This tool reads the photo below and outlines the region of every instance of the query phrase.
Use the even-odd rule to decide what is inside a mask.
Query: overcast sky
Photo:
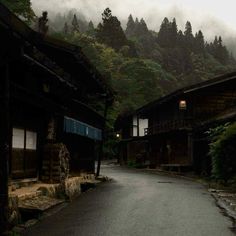
[[[212,38],[216,35],[221,34],[224,38],[236,37],[236,16],[235,12],[236,0],[167,0],[32,0],[33,7],[37,14],[40,14],[42,10],[48,10],[53,16],[53,13],[62,12],[69,9],[75,8],[83,12],[83,13],[88,19],[92,19],[96,23],[101,20],[101,14],[106,7],[110,7],[112,11],[113,15],[117,16],[122,22],[126,21],[128,16],[130,13],[135,17],[142,17],[146,20],[148,27],[158,32],[162,19],[166,16],[170,18],[176,17],[177,23],[181,30],[184,26],[185,23],[188,19],[192,24],[194,32],[200,29],[204,32],[206,38]]]

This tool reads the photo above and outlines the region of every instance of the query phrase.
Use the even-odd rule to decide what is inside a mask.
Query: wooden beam
[[[10,116],[9,101],[9,65],[7,64],[4,66],[0,67],[1,80],[0,85],[0,105],[1,109],[0,116],[0,235],[4,235],[4,234],[8,229],[8,183],[9,167],[10,141],[10,129],[9,120]]]

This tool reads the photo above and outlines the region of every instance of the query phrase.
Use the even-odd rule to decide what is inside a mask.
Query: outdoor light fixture
[[[116,133],[116,137],[119,138],[120,136],[120,134],[118,133]]]
[[[186,110],[187,109],[187,105],[186,100],[180,100],[179,103],[179,109],[182,110]]]

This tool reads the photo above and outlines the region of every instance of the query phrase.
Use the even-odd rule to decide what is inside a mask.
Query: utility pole
[[[0,66],[0,122],[0,235],[7,234],[8,226],[8,177],[9,167],[8,162],[9,164],[10,141],[10,128],[9,121],[10,115],[9,92],[10,88],[9,77],[9,65],[7,62]]]
[[[105,131],[106,133],[106,125],[107,115],[109,104],[108,100],[106,97],[104,112],[104,118],[102,130],[102,139],[100,145],[98,158],[97,171],[96,176],[97,178],[100,174],[101,161],[104,154],[104,144],[106,136]]]

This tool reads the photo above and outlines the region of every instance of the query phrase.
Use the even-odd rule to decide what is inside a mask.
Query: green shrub
[[[129,167],[136,168],[145,168],[145,167],[144,163],[140,163],[136,161],[138,160],[130,160],[127,162],[127,166]]]
[[[212,176],[216,179],[220,180],[220,179],[225,181],[226,183],[229,179],[233,178],[236,172],[236,123],[230,124],[226,124],[210,130],[210,137],[211,139],[209,155],[211,156],[212,160]]]
[[[134,160],[130,160],[127,162],[127,166],[130,167],[136,167],[136,162]]]

